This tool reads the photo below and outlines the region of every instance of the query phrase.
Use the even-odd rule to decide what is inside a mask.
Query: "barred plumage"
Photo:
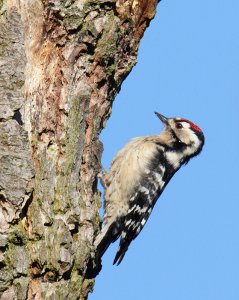
[[[98,256],[101,257],[111,243],[121,237],[119,248],[114,260],[114,264],[119,264],[122,260],[132,240],[136,238],[144,226],[157,200],[163,191],[168,182],[177,170],[192,157],[200,153],[204,143],[204,137],[202,131],[194,124],[186,119],[176,118],[166,118],[157,112],[157,115],[165,125],[164,129],[160,135],[142,137],[134,139],[123,148],[116,156],[111,165],[109,173],[102,174],[102,182],[105,188],[105,205],[104,220],[102,230],[96,239],[95,244]]]

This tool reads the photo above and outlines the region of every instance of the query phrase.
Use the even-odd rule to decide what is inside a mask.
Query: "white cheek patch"
[[[183,126],[183,128],[191,128],[190,124],[187,122],[180,122]]]
[[[180,165],[180,159],[182,155],[178,155],[180,154],[176,152],[167,152],[166,154],[166,158],[169,162],[172,165],[176,168],[178,168]]]
[[[166,158],[169,162],[172,165],[176,168],[180,167],[181,163],[181,159],[185,158],[185,157],[193,155],[197,150],[199,147],[201,142],[200,141],[195,133],[191,130],[190,131],[189,142],[190,144],[186,147],[184,151],[180,152],[173,151],[171,152],[167,152],[166,154]],[[188,125],[190,126],[189,123]],[[182,140],[183,142],[183,139]]]
[[[176,129],[177,131],[177,135],[180,140],[184,143],[193,147],[190,147],[194,149],[194,150],[199,147],[201,142],[191,127],[191,124],[185,121],[183,121],[179,122],[183,125],[182,131]],[[191,155],[193,153],[192,151]],[[185,153],[187,153],[186,151]]]
[[[201,142],[197,136],[194,132],[192,132],[191,139],[192,143],[193,143],[192,147],[194,150],[194,152],[198,149],[201,143]]]

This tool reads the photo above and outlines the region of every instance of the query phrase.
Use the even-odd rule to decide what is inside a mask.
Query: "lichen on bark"
[[[100,160],[103,147],[99,139],[99,135],[111,113],[112,103],[122,83],[136,62],[138,46],[144,31],[155,14],[157,0],[127,0],[70,0],[66,1],[40,0],[33,1],[27,0],[0,1],[0,73],[0,210],[0,289],[1,299],[81,299],[86,299],[89,291],[93,290],[94,276],[90,276],[90,262],[94,252],[93,241],[99,229],[100,219],[98,212],[100,205],[100,196],[97,190],[97,175],[101,169]]]

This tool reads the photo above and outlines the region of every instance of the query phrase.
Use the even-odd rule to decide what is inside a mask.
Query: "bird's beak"
[[[161,114],[157,112],[155,112],[156,116],[165,124],[167,124],[168,118],[167,118]]]

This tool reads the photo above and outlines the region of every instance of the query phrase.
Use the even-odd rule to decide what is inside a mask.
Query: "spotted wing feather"
[[[163,180],[165,171],[164,167],[155,166],[152,162],[151,168],[145,176],[145,180],[138,188],[133,195],[130,200],[130,205],[124,221],[122,230],[120,243],[119,248],[114,260],[114,264],[120,264],[132,240],[134,240],[140,232],[144,226],[147,221],[152,210],[158,198],[162,192],[167,182]]]

